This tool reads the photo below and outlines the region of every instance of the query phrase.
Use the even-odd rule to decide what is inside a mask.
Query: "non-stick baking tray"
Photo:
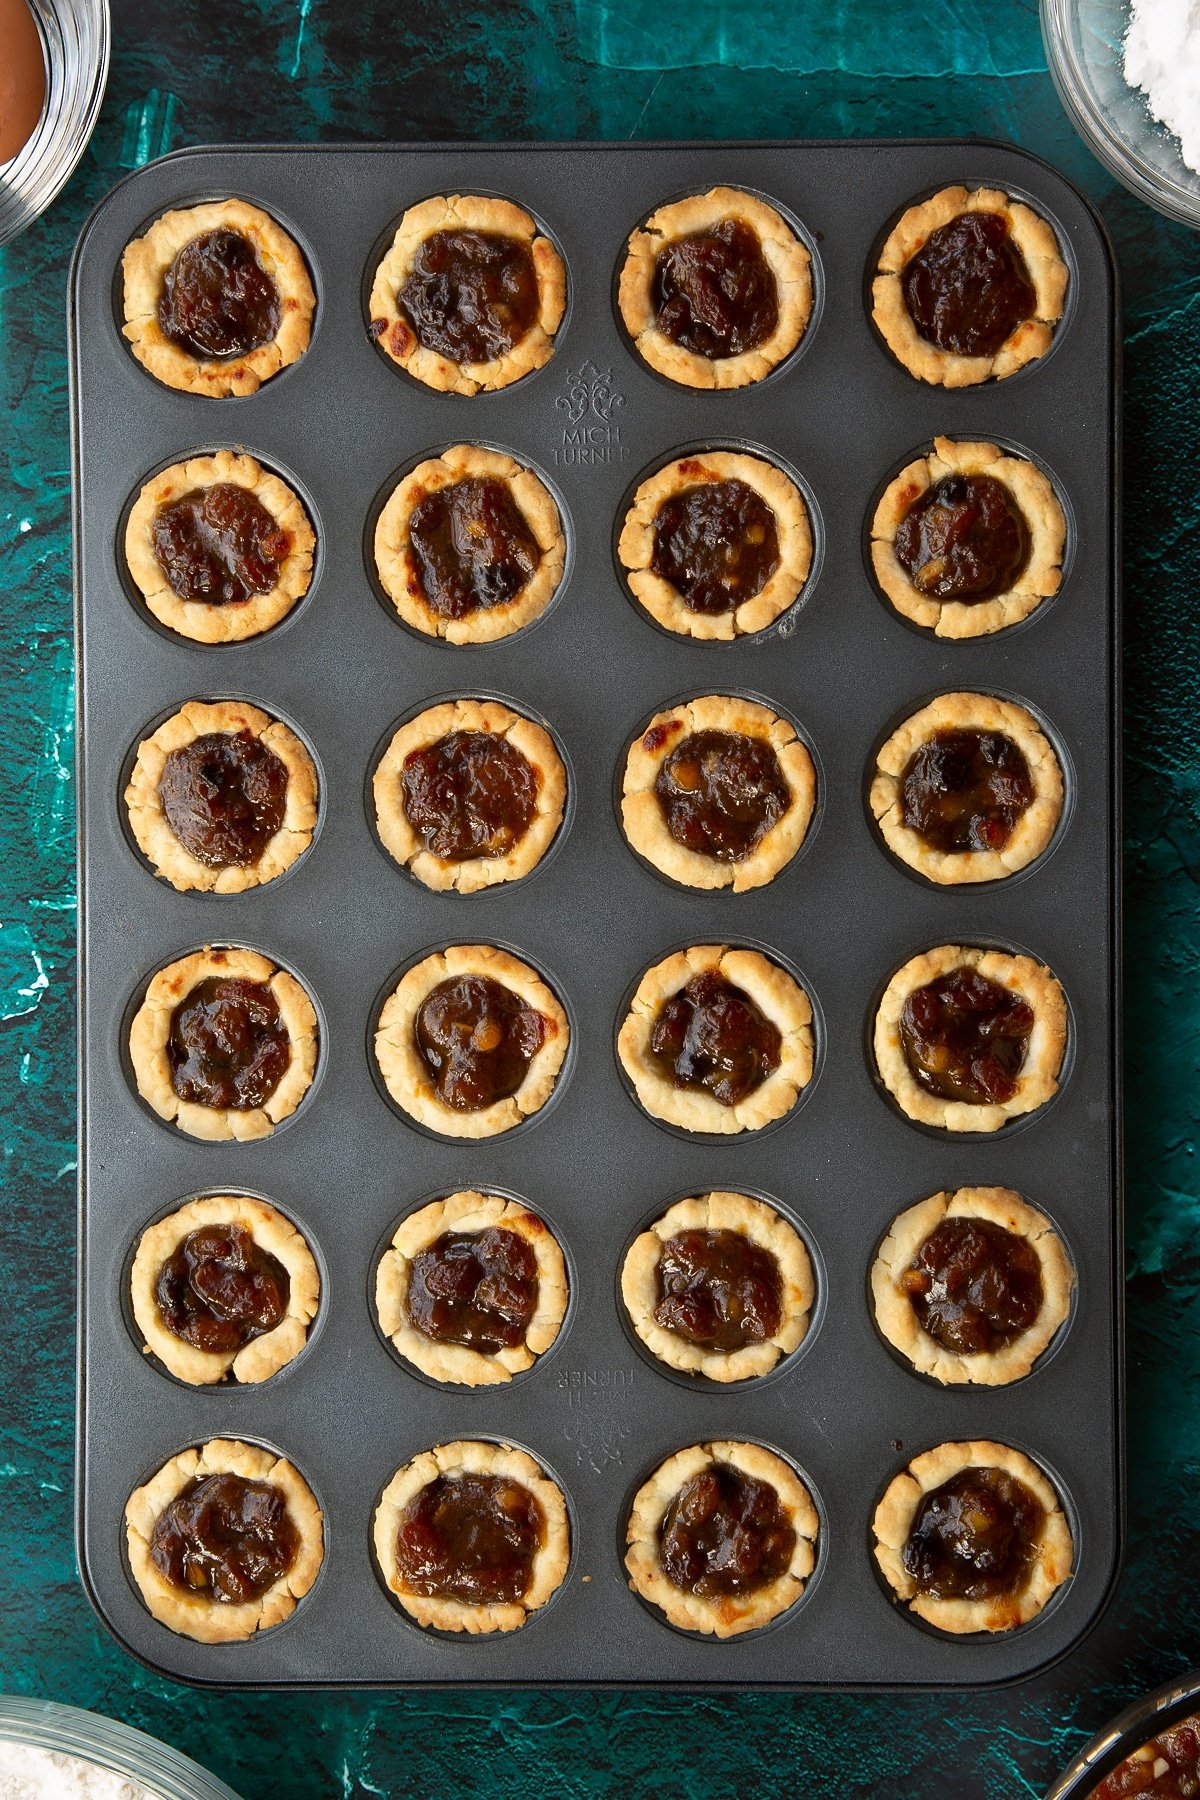
[[[134,174],[105,199],[81,237],[71,287],[80,735],[81,1062],[78,1545],[83,1581],[106,1624],[138,1657],[173,1676],[226,1685],[597,1684],[829,1687],[989,1684],[1016,1678],[1062,1655],[1096,1619],[1117,1573],[1122,1519],[1118,940],[1118,351],[1114,264],[1101,226],[1075,190],[1043,162],[997,143],[941,142],[214,149],[181,152]],[[940,1389],[895,1360],[876,1333],[865,1295],[874,1247],[895,1212],[939,1188],[1011,1184],[1058,1222],[1079,1274],[1071,1324],[1030,1378],[1006,1390]],[[656,877],[624,845],[614,803],[614,773],[635,730],[664,700],[717,690],[759,694],[800,724],[820,771],[820,811],[803,852],[772,885],[739,898],[681,890]],[[151,1619],[133,1588],[122,1550],[128,1492],[179,1449],[221,1433],[261,1441],[293,1457],[323,1506],[328,1550],[319,1581],[288,1623],[247,1643],[201,1647]],[[510,195],[544,222],[567,263],[570,306],[549,365],[506,391],[468,400],[431,393],[388,364],[367,336],[366,296],[376,259],[409,204],[450,191]],[[797,354],[757,387],[718,395],[670,386],[639,362],[617,320],[613,281],[629,231],[661,201],[718,183],[760,191],[798,225],[814,257],[815,313]],[[1047,357],[1005,382],[950,393],[918,383],[893,362],[869,322],[868,281],[880,237],[907,203],[956,181],[1025,195],[1055,226],[1071,271],[1068,308]],[[884,480],[940,433],[1014,446],[1050,470],[1069,518],[1065,582],[1023,627],[958,645],[906,627],[873,587],[863,529]],[[493,693],[548,720],[567,758],[574,805],[555,851],[531,879],[468,898],[427,892],[387,859],[372,834],[366,784],[377,749],[396,722],[435,698]],[[371,1514],[392,1471],[426,1445],[476,1435],[524,1445],[558,1478],[570,1505],[573,1563],[555,1600],[518,1633],[470,1641],[420,1631],[383,1590],[370,1551]],[[631,1100],[613,1050],[624,995],[646,965],[678,945],[726,940],[767,946],[799,971],[816,1005],[817,1073],[800,1106],[777,1128],[715,1142],[664,1130]],[[1060,1487],[1076,1544],[1075,1575],[1037,1621],[1006,1636],[952,1640],[914,1623],[879,1584],[868,1529],[881,1487],[919,1449],[968,1437],[997,1437],[1036,1456]],[[982,1139],[926,1131],[902,1119],[876,1082],[866,1042],[880,985],[913,952],[941,941],[1010,945],[1048,962],[1069,996],[1070,1044],[1060,1095],[1039,1114]],[[375,585],[369,552],[374,511],[398,473],[432,450],[470,439],[505,448],[540,472],[561,501],[569,571],[558,601],[533,628],[490,647],[454,649],[405,630]],[[295,235],[319,296],[313,342],[302,360],[250,398],[216,401],[170,392],[137,366],[119,334],[122,248],[167,208],[232,194],[262,204]],[[816,562],[800,606],[763,637],[718,647],[664,635],[632,603],[614,559],[614,529],[635,479],[687,447],[758,447],[799,475],[815,522]],[[822,1511],[818,1567],[800,1604],[771,1629],[723,1643],[674,1631],[628,1590],[620,1553],[632,1491],[676,1447],[723,1437],[762,1439],[798,1463]],[[429,1197],[469,1186],[520,1195],[552,1223],[569,1258],[571,1308],[555,1348],[505,1389],[449,1390],[416,1377],[377,1335],[371,1305],[375,1259],[399,1217]],[[547,972],[570,1011],[573,1050],[552,1105],[516,1134],[476,1143],[442,1141],[407,1125],[378,1088],[368,1044],[380,996],[420,953],[453,940],[507,944]],[[1068,779],[1065,823],[1037,866],[1002,885],[938,890],[905,872],[883,849],[864,806],[865,770],[884,731],[937,692],[967,687],[1019,698],[1047,722]],[[248,698],[291,723],[312,747],[321,783],[320,823],[312,849],[284,879],[236,898],[178,894],[154,877],[125,834],[120,797],[132,747],[188,697]],[[803,1349],[766,1380],[723,1390],[673,1377],[642,1354],[622,1322],[617,1273],[631,1234],[675,1198],[716,1186],[771,1196],[800,1224],[814,1253],[820,1299]],[[322,1052],[315,1086],[293,1121],[253,1145],[204,1145],[159,1122],[136,1097],[125,1048],[130,1009],[158,966],[207,942],[254,945],[299,973],[318,1004]],[[192,1195],[232,1190],[267,1196],[303,1228],[322,1269],[322,1309],[303,1355],[266,1385],[198,1390],[174,1382],[141,1348],[124,1299],[131,1251],[145,1223]],[[246,446],[302,493],[320,540],[311,593],[280,629],[236,648],[206,649],[160,631],[130,591],[120,551],[124,514],[145,478],[171,461],[220,446]]]

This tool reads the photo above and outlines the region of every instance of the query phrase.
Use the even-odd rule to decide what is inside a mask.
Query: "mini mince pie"
[[[125,797],[130,825],[140,849],[157,872],[176,889],[236,893],[269,882],[290,867],[309,846],[316,818],[317,774],[305,746],[288,727],[257,708],[240,701],[188,702],[141,744]]]
[[[162,624],[181,636],[206,645],[254,638],[281,622],[310,588],[315,539],[305,508],[290,487],[249,455],[223,450],[170,466],[144,485],[129,515],[124,543],[127,567],[150,612]]]
[[[552,1598],[566,1576],[571,1555],[566,1503],[557,1485],[526,1452],[496,1442],[457,1441],[426,1450],[397,1472],[383,1492],[374,1516],[373,1539],[378,1565],[388,1588],[418,1624],[440,1630],[480,1634],[515,1631]]]
[[[628,1517],[626,1565],[632,1589],[681,1629],[726,1638],[763,1627],[795,1604],[814,1568],[819,1519],[810,1495],[790,1464],[757,1443],[723,1441],[690,1446],[669,1457],[637,1492]]]
[[[273,1207],[249,1196],[219,1196],[192,1200],[142,1233],[131,1272],[131,1298],[135,1318],[148,1347],[174,1377],[196,1386],[219,1382],[230,1376],[243,1384],[265,1381],[299,1354],[318,1306],[320,1283],[316,1263],[301,1233]]]
[[[379,581],[407,626],[454,644],[490,642],[511,635],[541,617],[561,583],[565,561],[565,539],[557,505],[540,479],[504,453],[459,444],[417,466],[400,481],[383,508],[375,529],[374,552]]]
[[[875,1059],[881,1079],[907,1118],[951,1131],[994,1132],[1012,1118],[1035,1110],[1055,1095],[1067,1037],[1067,1009],[1062,987],[1048,969],[1028,957],[995,950],[944,945],[910,959],[892,976],[879,1005],[874,1028]]]
[[[628,751],[623,780],[622,821],[629,845],[664,875],[691,888],[747,890],[769,883],[795,855],[807,832],[815,801],[816,782],[812,758],[792,726],[765,706],[735,696],[709,695],[685,702],[656,715]]]
[[[1073,1546],[1069,1527],[1053,1487],[1033,1460],[1007,1445],[986,1441],[945,1443],[918,1456],[889,1485],[873,1514],[874,1557],[897,1598],[926,1623],[952,1634],[1007,1631],[1034,1618],[1072,1573]]]
[[[677,1202],[630,1246],[621,1274],[622,1297],[636,1334],[657,1359],[674,1369],[726,1383],[763,1375],[799,1346],[807,1330],[815,1290],[810,1259],[802,1238],[770,1205],[742,1194],[719,1191]]]
[[[161,383],[186,392],[218,397],[251,394],[282,369],[298,360],[308,347],[316,301],[302,255],[290,235],[264,211],[243,201],[228,199],[166,213],[123,253],[125,334],[138,361]]]
[[[1008,1188],[965,1188],[933,1195],[896,1216],[880,1246],[870,1274],[876,1322],[884,1338],[919,1371],[947,1384],[1007,1385],[1027,1375],[1068,1318],[1074,1274],[1061,1240],[1048,1219]]]
[[[883,245],[873,286],[873,319],[893,355],[914,377],[953,389],[1007,377],[1047,352],[1063,309],[1069,273],[1051,226],[1028,207],[998,190],[949,187],[905,212]]]
[[[644,972],[618,1036],[618,1055],[642,1106],[653,1117],[691,1132],[727,1135],[763,1127],[789,1112],[812,1077],[814,1062],[812,1008],[807,994],[787,972],[758,951],[720,946],[696,946],[670,955]]]
[[[555,1087],[569,1044],[567,1014],[550,988],[532,968],[505,951],[490,945],[456,945],[428,956],[407,970],[381,1010],[375,1037],[375,1055],[387,1090],[398,1106],[419,1123],[450,1137],[481,1138],[508,1131],[545,1105]]]
[[[379,1326],[401,1355],[432,1379],[473,1387],[500,1384],[529,1368],[554,1343],[565,1314],[568,1296],[566,1268],[560,1247],[548,1226],[519,1202],[466,1190],[425,1206],[402,1221],[378,1266],[375,1293]]]
[[[780,214],[766,202],[741,190],[723,187],[660,207],[630,238],[618,284],[621,317],[642,359],[659,373],[687,388],[736,389],[760,380],[795,350],[809,322],[813,297],[809,252]]]
[[[566,796],[566,770],[546,729],[499,702],[467,698],[430,707],[396,731],[374,772],[373,788],[378,834],[389,854],[427,887],[469,893],[528,875],[546,853],[561,826]]]
[[[665,466],[640,484],[624,521],[617,551],[635,598],[657,624],[677,634],[709,641],[764,631],[793,604],[806,581],[812,562],[812,536],[806,505],[796,485],[775,465],[742,452],[714,451],[685,457]]]
[[[376,271],[369,302],[371,335],[392,360],[430,388],[467,395],[506,387],[549,361],[566,304],[566,273],[557,250],[524,209],[502,198],[457,195],[430,198],[405,212],[392,244]]]
[[[129,1498],[125,1511],[128,1557],[134,1580],[151,1615],[175,1632],[206,1644],[245,1640],[286,1620],[313,1586],[324,1558],[323,1518],[311,1489],[290,1462],[265,1448],[236,1440],[215,1439],[177,1454]]]
[[[129,1050],[139,1093],[161,1118],[197,1139],[247,1141],[265,1137],[297,1108],[312,1082],[318,1054],[317,1019],[310,999],[297,979],[251,949],[205,949],[168,964],[153,977],[130,1028]]]
[[[875,575],[887,599],[903,617],[945,638],[964,639],[997,632],[1022,620],[1059,589],[1066,531],[1064,515],[1049,478],[1031,462],[986,443],[959,442],[937,437],[933,451],[911,462],[889,484],[878,504],[871,526],[871,554]]]
[[[869,803],[887,847],[901,861],[939,886],[1003,879],[1028,865],[1048,847],[1062,814],[1063,778],[1055,753],[1031,714],[1019,705],[976,692],[943,694],[906,720],[879,750]]]

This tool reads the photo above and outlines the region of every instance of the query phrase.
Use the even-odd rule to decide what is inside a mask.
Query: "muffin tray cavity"
[[[1038,160],[999,144],[938,142],[212,149],[182,152],[135,173],[104,200],[80,239],[71,285],[79,720],[81,1060],[78,1551],[92,1603],[125,1647],[169,1675],[220,1686],[620,1685],[811,1688],[989,1685],[1020,1677],[1066,1653],[1100,1613],[1117,1574],[1122,1520],[1118,762],[1118,347],[1115,270],[1101,226],[1074,188]],[[874,1326],[867,1277],[892,1218],[926,1196],[969,1185],[1012,1187],[1058,1226],[1078,1276],[1071,1317],[1031,1376],[1009,1388],[941,1388],[894,1357]],[[133,1586],[124,1550],[125,1499],[172,1456],[218,1436],[256,1442],[293,1460],[325,1514],[325,1566],[289,1621],[242,1644],[195,1644],[153,1620]],[[1070,271],[1067,307],[1048,355],[1010,379],[952,392],[917,382],[893,360],[870,321],[870,277],[885,233],[910,203],[952,183],[1006,190],[1050,220]],[[550,362],[502,391],[465,398],[424,387],[384,357],[367,332],[372,275],[406,208],[439,194],[505,195],[528,209],[562,254],[569,298]],[[615,284],[629,233],[663,202],[726,184],[762,195],[798,229],[812,257],[814,311],[797,350],[758,384],[722,394],[673,385],[639,359],[619,320]],[[667,704],[716,692],[761,700],[796,725],[817,769],[817,803],[803,850],[770,884],[738,895],[673,886],[631,851],[619,825],[620,772],[633,734]],[[567,1498],[572,1562],[559,1592],[521,1630],[480,1638],[421,1630],[383,1587],[371,1551],[374,1508],[395,1471],[423,1450],[455,1439],[492,1439],[528,1450]],[[871,1557],[870,1519],[887,1482],[921,1450],[991,1438],[1031,1455],[1058,1489],[1075,1543],[1075,1573],[1036,1620],[1009,1634],[952,1638],[921,1625],[892,1601]],[[886,482],[939,436],[998,444],[1047,470],[1068,519],[1063,586],[1018,627],[955,644],[905,623],[871,576],[870,521]],[[231,195],[263,207],[301,246],[318,300],[309,350],[251,397],[217,400],[170,391],[140,368],[120,335],[123,248],[166,210]],[[645,969],[678,948],[708,943],[765,949],[797,975],[814,1005],[815,1075],[786,1119],[718,1140],[659,1125],[636,1103],[614,1048],[629,997]],[[632,1495],[680,1447],[726,1440],[764,1443],[798,1468],[821,1519],[814,1573],[800,1601],[770,1627],[724,1642],[677,1630],[630,1591],[622,1558]],[[370,775],[399,721],[456,696],[493,697],[547,725],[566,765],[569,794],[558,844],[531,876],[468,895],[431,891],[390,860],[375,832]],[[1058,1096],[988,1136],[928,1130],[902,1117],[875,1076],[870,1039],[879,994],[900,964],[939,943],[1031,954],[1062,982],[1070,1023]],[[570,1302],[555,1345],[507,1385],[439,1386],[396,1357],[374,1323],[375,1268],[400,1219],[433,1199],[468,1189],[520,1198],[549,1222],[565,1252]],[[316,763],[320,808],[312,845],[284,875],[241,894],[177,892],[150,871],[123,820],[132,749],[188,699],[256,704],[297,731]],[[559,594],[534,625],[491,644],[456,647],[405,627],[376,580],[372,548],[378,511],[404,471],[460,442],[511,453],[557,500],[567,541]],[[1048,850],[1009,881],[937,889],[888,854],[867,805],[875,751],[901,719],[945,691],[982,691],[1024,704],[1052,739],[1066,782],[1063,816]],[[454,1141],[418,1127],[386,1098],[372,1049],[379,1009],[405,967],[447,944],[496,944],[542,972],[566,1007],[572,1044],[550,1104],[505,1136]],[[160,1121],[138,1097],[127,1050],[130,1019],[157,969],[205,945],[253,947],[301,979],[316,1007],[321,1048],[314,1083],[292,1118],[257,1142],[203,1143]],[[656,468],[695,449],[746,451],[791,471],[811,513],[813,562],[798,601],[767,632],[719,644],[667,634],[633,601],[614,548],[635,486]],[[320,1307],[302,1354],[261,1386],[185,1387],[144,1351],[128,1304],[129,1265],[143,1229],[193,1196],[242,1193],[267,1199],[303,1231],[321,1271]],[[716,1189],[769,1198],[808,1243],[817,1291],[805,1341],[765,1378],[721,1387],[655,1363],[624,1318],[618,1278],[628,1243],[676,1200]],[[143,483],[173,461],[243,448],[302,496],[318,539],[310,591],[277,628],[237,645],[192,644],[153,621],[124,567],[124,521]]]

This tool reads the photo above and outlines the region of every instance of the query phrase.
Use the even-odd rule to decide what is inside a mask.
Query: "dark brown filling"
[[[256,1243],[252,1233],[239,1224],[216,1225],[198,1228],[189,1233],[159,1270],[154,1293],[162,1322],[173,1335],[203,1352],[228,1353],[275,1329],[287,1315],[291,1281],[284,1264]]]
[[[921,1327],[947,1349],[967,1356],[988,1353],[1004,1346],[1032,1326],[1040,1313],[1043,1297],[1040,1260],[1028,1240],[990,1221],[957,1215],[944,1218],[919,1248],[899,1282]]]
[[[458,364],[487,362],[503,356],[524,338],[537,319],[539,311],[538,280],[528,244],[502,234],[469,230],[443,230],[432,233],[421,245],[396,296],[398,309],[422,345]]]
[[[906,266],[901,277],[904,301],[919,336],[943,351],[970,356],[994,356],[1021,323],[1036,316],[1037,297],[1025,260],[1010,234],[1006,218],[990,211],[963,214],[935,230]]]
[[[538,1300],[537,1259],[526,1239],[501,1226],[472,1233],[444,1233],[411,1260],[407,1308],[414,1328],[433,1341],[463,1345],[486,1355],[522,1344]]]
[[[289,1514],[283,1492],[273,1484],[224,1473],[191,1480],[157,1518],[150,1538],[150,1555],[158,1571],[179,1590],[219,1603],[242,1603],[259,1598],[293,1566],[300,1548],[300,1536]]]
[[[405,757],[401,779],[403,813],[426,850],[448,861],[506,856],[521,839],[536,816],[541,776],[524,754],[499,733],[483,731],[457,731]]]
[[[1027,761],[1019,746],[1003,733],[963,728],[941,729],[912,753],[900,779],[903,823],[936,850],[945,854],[1002,851],[1034,797],[1034,786]]]
[[[255,246],[237,231],[222,226],[192,239],[180,249],[165,276],[157,311],[159,325],[166,338],[197,359],[225,359],[245,355],[274,340],[281,320],[281,304],[277,287],[260,262]]]
[[[711,616],[727,614],[758,594],[779,566],[779,544],[775,513],[755,490],[747,484],[735,478],[696,483],[665,500],[654,521],[654,547],[650,565],[653,573],[674,587],[692,611]]]
[[[446,980],[433,988],[416,1014],[414,1033],[418,1052],[443,1103],[457,1110],[479,1110],[514,1095],[522,1084],[532,1060],[554,1025],[502,983],[482,974],[467,974]]]
[[[535,1557],[545,1538],[545,1519],[539,1500],[521,1483],[508,1477],[474,1473],[437,1477],[409,1501],[400,1518],[396,1543],[397,1575],[408,1592],[479,1605],[520,1602],[529,1588]]]
[[[1003,1103],[1014,1097],[1034,1020],[1033,1008],[1018,994],[987,979],[971,968],[959,967],[914,991],[906,1000],[900,1020],[901,1043],[910,1069],[919,1086],[942,1098],[974,1104]]]
[[[249,866],[258,862],[266,846],[283,825],[289,776],[285,764],[251,731],[208,733],[168,753],[159,783],[160,800],[169,825],[184,849],[207,867]]]
[[[1144,1796],[1146,1800],[1195,1800],[1200,1793],[1200,1715],[1193,1714],[1173,1725],[1141,1748],[1149,1755],[1127,1758],[1090,1793],[1089,1800],[1126,1800],[1130,1796]],[[1160,1773],[1155,1770],[1159,1762],[1166,1765]]]
[[[470,477],[422,497],[410,515],[408,532],[415,568],[413,578],[417,595],[442,617],[459,620],[478,610],[504,605],[517,598],[541,563],[543,553],[507,483],[488,477]]]
[[[977,1600],[1020,1594],[1028,1583],[1045,1514],[1042,1504],[1019,1479],[996,1467],[973,1467],[962,1470],[919,1502],[903,1551],[903,1566],[921,1592],[933,1598]]]
[[[1009,591],[1027,565],[1030,548],[1029,532],[1023,515],[1007,486],[991,476],[954,474],[944,477],[912,504],[896,531],[895,546],[897,558],[919,592],[942,601],[955,600],[971,606]]]
[[[262,1106],[274,1092],[291,1062],[290,1038],[273,993],[265,983],[230,977],[209,977],[197,984],[172,1012],[167,1048],[173,1090],[181,1101],[240,1111]]]
[[[660,1553],[664,1573],[677,1588],[706,1598],[756,1591],[779,1578],[789,1569],[797,1537],[774,1487],[724,1463],[715,1463],[694,1476],[671,1500],[660,1527]]]
[[[218,483],[189,493],[158,510],[153,520],[152,537],[155,556],[171,589],[181,600],[212,605],[240,604],[254,594],[270,593],[278,584],[281,567],[291,549],[291,536],[247,488],[235,483]]]
[[[750,855],[791,805],[791,794],[772,746],[764,739],[735,732],[705,730],[686,736],[664,761],[654,788],[672,838],[685,849],[723,861],[739,861]]]
[[[654,1312],[655,1322],[702,1348],[730,1352],[773,1338],[782,1320],[782,1284],[778,1262],[771,1252],[756,1244],[739,1231],[727,1229],[689,1229],[673,1235],[661,1248],[657,1271],[658,1299]]]
[[[782,1035],[748,995],[713,969],[693,976],[681,990],[662,1003],[651,1032],[650,1048],[653,1058],[675,1086],[702,1089],[724,1106],[732,1106],[754,1091],[780,1065]]]
[[[756,233],[746,224],[728,217],[709,229],[669,242],[657,255],[652,283],[652,304],[658,329],[673,342],[693,354],[712,359],[724,359],[755,348],[771,337],[779,320],[776,280],[765,259]]]

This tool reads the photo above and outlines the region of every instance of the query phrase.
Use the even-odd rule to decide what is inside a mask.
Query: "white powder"
[[[25,1743],[0,1739],[0,1800],[155,1800],[150,1791],[141,1786],[83,1759]]]
[[[1144,91],[1151,114],[1179,138],[1183,157],[1189,167],[1200,174],[1200,0],[1132,0],[1124,51],[1124,72],[1127,83]]]

